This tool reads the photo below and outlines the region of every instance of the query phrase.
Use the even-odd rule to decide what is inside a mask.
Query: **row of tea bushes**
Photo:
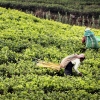
[[[84,51],[85,45],[82,45],[81,40],[84,33],[84,31],[85,27],[83,27],[67,25],[57,22],[46,20],[40,19],[30,14],[28,14],[15,10],[0,8],[0,63],[0,99],[3,100],[29,100],[64,100],[72,100],[74,97],[74,100],[89,100],[99,100],[100,98],[100,64],[99,59],[100,61],[100,49],[96,50],[90,49],[88,49]],[[83,50],[86,57],[86,59],[79,69],[83,74],[83,75],[84,76],[80,77],[73,71],[74,75],[72,76],[65,76],[64,72],[64,68],[59,71],[48,68],[41,67],[36,65],[37,60],[43,60],[48,62],[59,63],[60,63],[61,59],[66,56],[73,53],[81,53],[83,52]],[[100,30],[94,29],[91,30],[94,31],[95,35],[100,35]]]

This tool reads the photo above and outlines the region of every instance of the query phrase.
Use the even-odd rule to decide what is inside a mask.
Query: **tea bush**
[[[67,24],[67,25],[57,22],[41,19],[37,18],[34,16],[30,14],[28,14],[15,10],[0,8],[0,63],[0,99],[3,100],[29,100],[83,100],[99,100],[100,98],[100,61],[99,63],[100,57],[100,49],[96,50],[92,49],[88,49],[84,50],[85,46],[86,45],[82,45],[81,40],[84,33],[85,27],[73,26]],[[36,66],[37,60],[43,60],[49,62],[57,63],[59,64],[62,58],[70,54],[75,53],[83,53],[83,51],[87,59],[80,65],[79,70],[83,73],[83,77],[79,77],[73,70],[74,76],[65,76],[63,68],[59,71],[48,68],[47,68]],[[100,30],[94,29],[91,30],[94,31],[95,35],[100,35]]]

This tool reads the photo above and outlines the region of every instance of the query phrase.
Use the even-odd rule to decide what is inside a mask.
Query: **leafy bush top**
[[[0,95],[1,93],[0,98],[4,100],[5,99],[13,100],[14,99],[22,99],[39,100],[37,99],[44,100],[42,99],[47,100],[49,99],[54,100],[59,100],[63,100],[67,99],[68,100],[73,99],[73,95],[74,96],[76,100],[80,98],[86,100],[90,99],[93,100],[97,99],[96,100],[100,99],[100,69],[99,71],[100,65],[100,49],[96,50],[90,49],[86,49],[88,50],[84,51],[86,58],[86,59],[79,69],[83,74],[83,77],[79,77],[76,75],[72,77],[73,76],[66,77],[63,72],[63,69],[58,72],[58,71],[47,68],[43,68],[38,66],[36,66],[36,60],[39,59],[47,61],[56,63],[60,63],[61,59],[66,56],[73,53],[81,53],[83,49],[85,47],[81,42],[82,37],[84,33],[85,27],[73,26],[68,25],[57,22],[41,19],[37,18],[34,16],[30,14],[26,14],[22,12],[15,10],[0,8]],[[100,30],[95,29],[91,29],[95,34],[96,35],[100,35]]]

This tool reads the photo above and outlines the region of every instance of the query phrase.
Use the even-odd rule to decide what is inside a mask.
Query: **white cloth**
[[[91,29],[89,27],[84,30],[87,31]]]
[[[68,64],[70,61],[73,61],[74,59],[78,58],[77,56],[78,56],[77,54],[73,54],[66,57],[62,59],[61,63],[60,63],[60,68],[65,68]],[[79,56],[80,57],[80,56]]]
[[[78,66],[79,68],[81,61],[80,63],[80,59],[77,58],[71,61],[73,65],[74,64],[74,66],[73,66],[75,71],[79,74],[80,73],[78,69]]]

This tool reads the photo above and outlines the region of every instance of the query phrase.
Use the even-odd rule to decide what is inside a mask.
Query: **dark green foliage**
[[[76,12],[84,14],[85,12],[85,14],[90,13],[95,14],[93,13],[98,14],[100,14],[99,5],[100,5],[100,1],[98,0],[87,0],[89,1],[85,0],[9,0],[11,1],[5,0],[0,0],[0,5],[3,7],[20,9],[24,11],[28,10],[31,11],[35,11],[37,8],[40,9],[42,8],[44,11],[48,11],[50,10],[52,12],[56,13],[61,12],[59,13],[63,14],[67,12],[70,13],[68,12],[78,13]]]

